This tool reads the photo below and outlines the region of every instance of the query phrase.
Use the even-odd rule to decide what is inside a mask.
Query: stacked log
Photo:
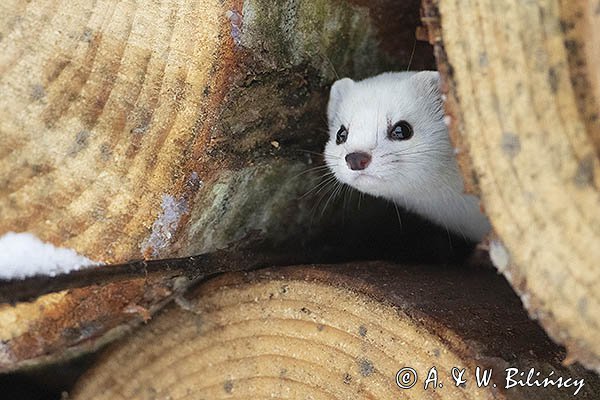
[[[600,345],[596,333],[600,324],[600,163],[600,64],[599,4],[595,1],[490,1],[479,3],[457,0],[425,1],[424,12],[448,96],[447,109],[451,131],[469,190],[481,196],[483,205],[497,235],[492,241],[490,250],[496,264],[520,295],[532,318],[537,319],[554,339],[568,348],[570,360],[577,360],[600,372]]]
[[[368,398],[379,399],[407,398],[472,399],[572,399],[578,382],[585,381],[576,398],[595,399],[600,388],[600,378],[579,366],[560,366],[564,354],[526,314],[508,284],[492,270],[446,266],[406,265],[373,262],[330,266],[300,266],[222,275],[199,286],[187,296],[184,308],[173,305],[133,336],[113,347],[79,382],[71,396],[75,399],[128,399],[161,398],[186,399],[209,398],[297,398],[330,399]],[[533,380],[541,382],[548,377],[570,379],[568,387],[536,387]],[[477,376],[491,370],[492,379],[477,386]]]

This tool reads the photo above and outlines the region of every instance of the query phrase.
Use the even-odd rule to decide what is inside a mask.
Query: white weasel
[[[478,198],[464,193],[463,183],[448,135],[439,88],[439,74],[434,71],[416,72],[389,72],[357,82],[347,78],[336,81],[332,87],[327,111],[330,137],[323,153],[327,164],[338,180],[351,186],[362,192],[390,200],[474,241],[480,241],[491,228],[487,219],[480,209]]]

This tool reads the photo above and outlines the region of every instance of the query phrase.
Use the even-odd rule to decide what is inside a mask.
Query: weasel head
[[[454,156],[445,125],[439,88],[439,74],[433,71],[387,73],[356,82],[348,78],[336,81],[331,89],[327,112],[330,137],[324,152],[325,161],[338,180],[366,193],[394,200],[416,195],[427,195],[434,186],[452,184],[452,175],[456,170]]]

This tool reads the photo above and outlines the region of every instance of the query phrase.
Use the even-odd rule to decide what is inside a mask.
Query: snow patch
[[[234,10],[228,10],[225,15],[229,19],[231,26],[231,36],[233,39],[236,46],[240,46],[242,41],[242,29],[243,19],[242,15],[238,12]]]
[[[152,227],[152,231],[150,235],[142,245],[142,253],[145,254],[149,252],[155,257],[159,255],[160,251],[169,245],[179,225],[179,222],[183,214],[187,213],[188,209],[186,200],[182,198],[177,198],[171,195],[163,194],[161,206],[162,212],[154,222]]]
[[[492,240],[490,243],[490,248],[489,252],[490,256],[492,262],[500,273],[506,273],[508,267],[510,263],[510,256],[507,250],[502,243],[496,240]]]
[[[444,116],[443,120],[446,126],[449,127],[452,123],[452,117],[447,115],[445,116]]]
[[[0,279],[21,279],[32,276],[39,275],[54,276],[83,268],[101,264],[78,254],[72,249],[56,247],[50,243],[43,242],[33,234],[25,232],[21,233],[9,232],[0,237]]]

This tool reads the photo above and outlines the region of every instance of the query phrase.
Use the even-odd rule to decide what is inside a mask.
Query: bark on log
[[[366,263],[360,264],[263,270],[252,273],[231,273],[202,284],[189,297],[188,311],[173,305],[135,334],[107,351],[100,360],[80,381],[70,398],[78,399],[195,398],[236,398],[391,399],[395,398],[484,399],[565,399],[573,397],[573,391],[553,387],[500,389],[505,387],[504,370],[512,366],[527,372],[534,367],[544,378],[553,369],[555,376],[586,379],[578,398],[595,399],[600,388],[600,378],[578,365],[566,367],[559,365],[564,354],[525,313],[506,281],[492,270]],[[404,367],[412,367],[418,372],[419,381],[411,390],[400,390],[395,381],[396,372]],[[474,379],[476,366],[493,369],[493,377],[488,387],[477,388]],[[423,386],[427,373],[435,365],[442,387],[424,392]],[[453,367],[465,368],[466,386],[456,388],[449,373]]]
[[[0,235],[8,231],[28,231],[57,246],[71,248],[91,259],[112,264],[147,258],[186,257],[252,238],[267,243],[304,242],[327,226],[312,224],[314,198],[301,196],[316,183],[316,174],[291,179],[317,159],[298,149],[322,150],[326,89],[336,74],[361,77],[386,69],[403,69],[410,58],[418,15],[418,1],[315,1],[213,0],[198,2],[81,1],[77,2],[31,1],[0,2]],[[54,356],[78,345],[88,345],[135,317],[125,310],[153,310],[172,294],[171,280],[146,281],[142,279],[42,297],[34,302],[0,306],[0,368],[7,369],[46,355]],[[417,43],[413,68],[432,67],[433,58],[425,43]],[[84,298],[88,307],[78,306]]]
[[[447,113],[450,117],[451,130],[469,190],[479,194],[497,235],[491,242],[491,253],[497,266],[521,295],[524,304],[532,317],[538,319],[553,339],[567,347],[570,357],[600,372],[600,342],[597,337],[600,321],[600,117],[600,13],[600,4],[597,0],[524,2],[516,0],[474,2],[466,0],[433,0],[424,2],[424,14],[448,95]]]

